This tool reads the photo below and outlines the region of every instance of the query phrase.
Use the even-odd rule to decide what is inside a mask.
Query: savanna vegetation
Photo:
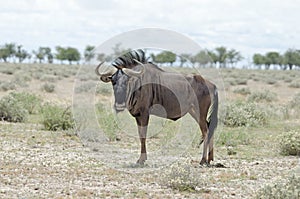
[[[58,54],[63,55],[60,60],[66,60],[71,63],[78,61],[76,56],[66,59],[68,52],[76,54],[73,48],[57,48],[57,55],[50,53],[48,48],[40,48],[33,54],[41,58],[34,64],[0,63],[0,198],[55,198],[59,197],[90,198],[208,198],[298,198],[300,191],[299,185],[300,123],[300,70],[278,71],[228,69],[228,66],[234,65],[242,57],[237,51],[220,48],[213,50],[217,57],[213,63],[219,65],[223,81],[218,84],[220,95],[219,127],[215,135],[215,156],[214,167],[199,167],[200,151],[198,147],[200,136],[198,128],[194,121],[187,119],[181,130],[196,135],[194,140],[184,153],[178,151],[178,161],[152,156],[142,168],[131,165],[138,157],[138,142],[123,131],[131,124],[120,124],[121,120],[126,119],[127,115],[117,117],[111,110],[112,89],[109,84],[98,83],[95,90],[93,86],[98,79],[96,75],[92,73],[76,76],[79,65],[74,66],[53,64],[53,59],[58,59]],[[120,147],[120,150],[108,152],[104,154],[95,147],[85,147],[77,135],[80,125],[76,124],[72,116],[72,92],[85,94],[93,92],[96,98],[95,112],[98,116],[100,128],[105,132],[109,144]],[[154,151],[174,137],[182,122],[162,121],[158,127],[164,130],[155,133],[155,127],[149,134],[148,149]],[[108,166],[105,161],[112,157],[102,157],[107,154],[125,156],[128,150],[137,156],[133,159],[128,158],[128,164],[120,164],[120,167],[131,172],[125,172]],[[219,78],[215,68],[199,67],[209,63],[199,58],[196,72],[200,72],[205,78],[215,81]],[[164,56],[168,57],[167,65],[174,65],[174,54],[164,52],[152,56],[152,60],[163,64]],[[178,67],[185,64],[184,58],[177,67],[165,67],[165,69],[187,73],[194,73],[194,68]],[[168,166],[157,170],[158,166],[152,163],[159,159],[170,164]],[[87,60],[93,57],[92,46],[88,46],[84,55]],[[15,58],[11,54],[2,60],[8,62]],[[75,79],[81,82],[79,87],[73,88]],[[19,46],[17,52],[26,54]],[[201,51],[197,56],[206,58]],[[14,49],[6,44],[3,48]],[[237,57],[228,56],[229,51]],[[100,55],[101,59],[108,58],[104,55]],[[292,68],[298,67],[295,61]],[[137,133],[134,127],[132,135]],[[175,60],[181,60],[176,55]],[[118,46],[116,52],[121,50]]]
[[[49,47],[44,46],[32,51],[32,53],[22,47],[24,46],[14,43],[7,43],[0,46],[0,59],[4,62],[17,62],[21,63],[25,61],[32,63],[45,63],[52,64],[56,59],[58,63],[62,64],[66,62],[70,64],[75,63],[79,64],[82,60],[86,64],[90,64],[90,61],[94,59],[98,61],[104,61],[111,62],[118,56],[130,50],[122,47],[121,43],[116,44],[113,48],[113,54],[97,53],[93,50],[97,47],[90,45],[86,46],[82,55],[77,48],[71,47],[55,46],[55,52]],[[169,64],[171,66],[175,63],[179,63],[178,65],[182,67],[189,62],[194,66],[228,68],[233,68],[237,66],[237,63],[244,59],[243,55],[237,49],[229,49],[224,46],[220,46],[213,49],[205,49],[193,54],[187,54],[185,53],[177,56],[173,53],[168,51],[164,51],[157,53],[151,53],[149,57],[151,61],[161,65]],[[278,68],[284,70],[296,68],[300,68],[300,50],[291,48],[282,53],[275,51],[266,52],[265,54],[255,53],[252,57],[252,63],[256,69],[263,69]]]

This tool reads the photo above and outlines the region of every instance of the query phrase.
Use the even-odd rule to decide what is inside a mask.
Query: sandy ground
[[[78,138],[65,132],[55,132],[43,131],[39,125],[33,124],[12,124],[1,122],[0,141],[0,198],[124,198],[250,198],[254,196],[259,188],[272,182],[283,181],[293,173],[299,173],[299,158],[278,156],[274,158],[249,157],[248,159],[240,159],[236,156],[218,155],[216,162],[225,165],[227,168],[217,168],[199,167],[197,158],[193,157],[189,166],[198,183],[195,191],[191,192],[174,190],[168,187],[161,178],[169,167],[152,170],[146,166],[142,168],[130,168],[130,172],[111,168],[102,161],[101,154],[89,147],[84,147]],[[224,150],[221,148],[216,152]],[[165,157],[164,161],[169,161]]]

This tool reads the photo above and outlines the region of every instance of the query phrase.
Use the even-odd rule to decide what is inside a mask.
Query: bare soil
[[[33,122],[14,124],[0,121],[0,198],[252,198],[256,196],[258,190],[266,185],[284,181],[292,174],[300,174],[300,162],[298,156],[280,156],[276,143],[270,142],[287,126],[299,126],[299,119],[292,119],[288,121],[281,121],[279,126],[274,125],[253,129],[239,129],[245,131],[253,133],[251,140],[247,145],[240,144],[234,147],[234,153],[229,155],[227,146],[216,145],[215,150],[216,157],[213,165],[224,165],[225,168],[199,166],[201,148],[191,147],[188,152],[192,172],[199,182],[195,190],[183,191],[173,189],[167,185],[162,177],[169,167],[155,167],[155,161],[160,161],[165,165],[169,165],[173,160],[162,155],[154,156],[148,159],[145,167],[135,167],[134,164],[138,157],[138,143],[131,139],[132,156],[126,158],[128,150],[121,150],[103,153],[96,147],[87,147],[73,132],[65,131],[52,132],[43,130],[42,126]],[[65,104],[72,104],[72,98],[74,77],[73,76],[56,81],[55,93],[46,93],[41,91],[40,86],[43,82],[33,79],[29,83],[29,87],[24,88],[18,87],[16,91],[26,91],[36,93],[45,100]],[[282,104],[290,100],[292,95],[300,91],[295,88],[289,88],[287,83],[282,82],[277,85],[268,85],[250,80],[247,85],[252,90],[265,88],[277,93],[280,99],[277,103]],[[117,168],[111,164],[107,164],[105,160],[111,157],[123,157],[124,163],[116,162]],[[243,97],[232,92],[234,88],[230,88],[227,92],[227,101]],[[14,75],[0,74],[1,81],[11,81]],[[120,141],[112,141],[112,145],[122,144],[127,146],[122,137]],[[154,138],[148,142],[156,144],[158,138]],[[1,97],[12,91],[0,92]],[[233,129],[224,129],[228,132]],[[186,156],[181,158],[185,160]]]
[[[163,184],[161,178],[164,169],[156,170],[152,172],[146,167],[131,168],[130,172],[122,171],[111,168],[101,161],[97,152],[83,146],[76,136],[67,134],[63,132],[55,132],[43,131],[40,126],[28,124],[12,124],[1,122],[0,141],[1,145],[0,154],[0,198],[64,198],[68,197],[75,198],[193,198],[250,198],[254,196],[257,190],[267,184],[286,179],[291,174],[299,171],[299,158],[278,156],[273,158],[250,157],[241,159],[237,156],[229,156],[221,153],[226,148],[218,148],[216,152],[218,155],[215,162],[223,165],[227,168],[199,167],[197,157],[191,163],[193,169],[202,183],[192,192],[184,192],[172,189]]]

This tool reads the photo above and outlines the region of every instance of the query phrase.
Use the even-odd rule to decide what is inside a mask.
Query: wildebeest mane
[[[145,53],[143,50],[139,49],[137,50],[131,51],[124,54],[115,59],[113,63],[111,64],[115,67],[120,68],[132,68],[138,64],[135,60],[139,61],[139,62],[144,64],[148,63],[148,59],[146,58]]]
[[[114,67],[122,69],[123,68],[130,68],[130,69],[140,64],[135,61],[136,60],[141,63],[145,64],[149,64],[148,66],[152,65],[151,66],[161,71],[165,71],[164,70],[160,68],[148,60],[150,58],[147,58],[145,52],[141,49],[136,50],[130,51],[120,56],[114,60],[112,64]]]

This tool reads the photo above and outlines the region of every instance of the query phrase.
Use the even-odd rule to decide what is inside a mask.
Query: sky
[[[128,31],[144,28],[161,28],[176,31],[194,40],[203,48],[212,49],[219,46],[237,49],[247,59],[257,52],[262,53],[273,50],[282,53],[289,48],[300,48],[300,11],[300,0],[191,0],[149,0],[145,1],[139,0],[10,0],[0,0],[0,45],[12,42],[23,45],[30,52],[41,46],[48,46],[52,48],[59,45],[75,47],[83,51],[86,45],[98,46],[110,38]]]

